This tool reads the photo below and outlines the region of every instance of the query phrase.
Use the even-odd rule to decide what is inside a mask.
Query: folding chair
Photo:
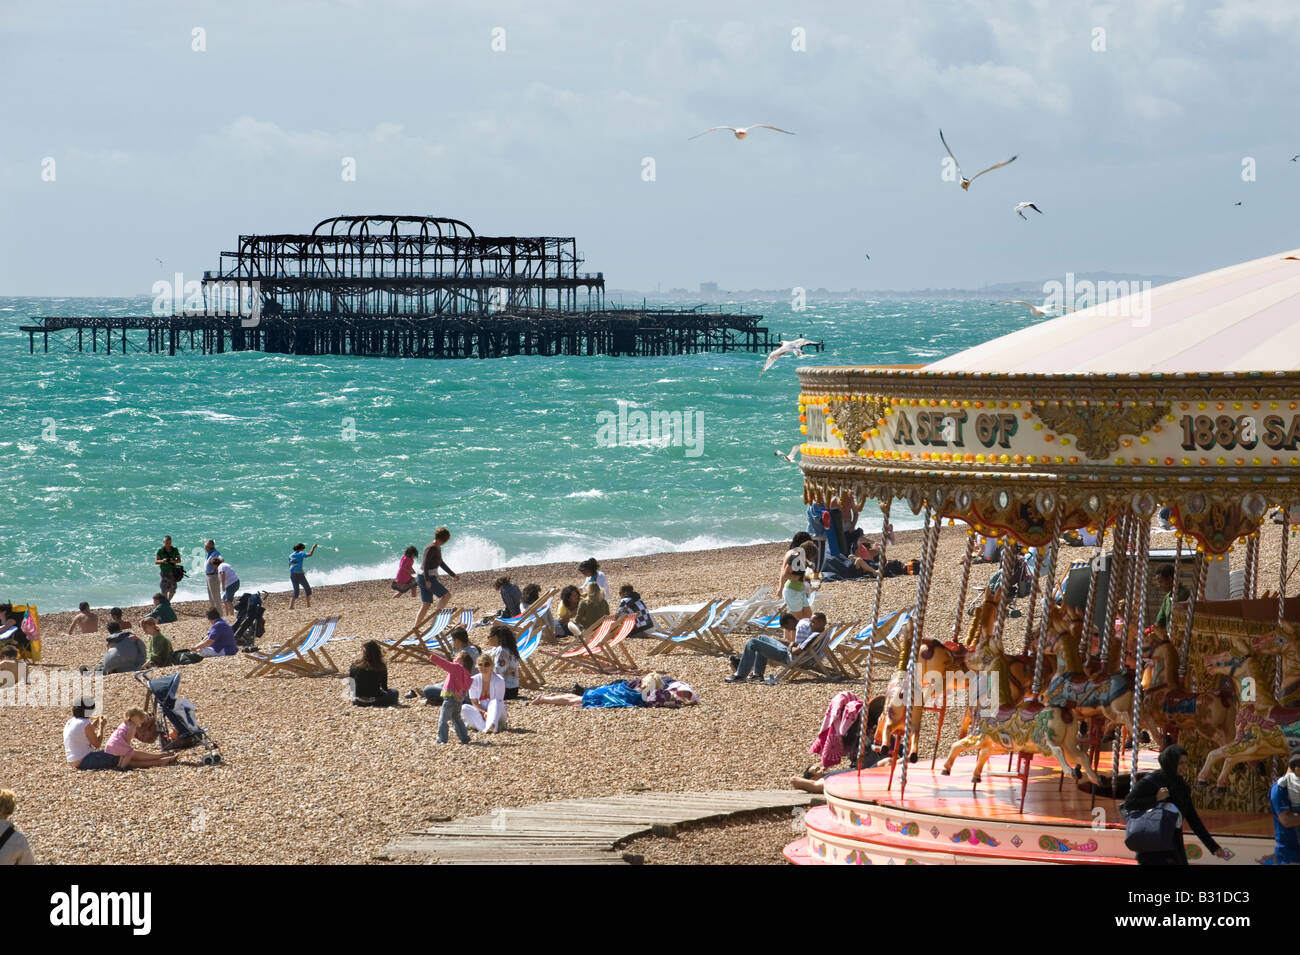
[[[429,654],[435,647],[445,655],[449,649],[440,636],[447,629],[454,611],[448,607],[436,613],[433,618],[417,627],[413,627],[402,635],[392,640],[379,640],[380,646],[390,654],[390,662],[401,661],[427,663]]]
[[[274,651],[267,653],[252,652],[246,655],[257,663],[253,670],[246,674],[246,679],[283,671],[299,675],[314,676],[338,674],[339,670],[324,648],[332,639],[340,618],[336,616],[320,620],[304,628]]]
[[[517,648],[519,652],[519,677],[520,687],[535,690],[540,690],[543,684],[541,673],[529,660],[538,648],[545,626],[541,619],[537,618],[534,624],[517,642]]]
[[[649,655],[662,654],[681,647],[711,654],[720,654],[720,649],[712,640],[709,629],[730,603],[726,600],[714,600],[679,622],[671,632],[660,634],[650,634],[658,637],[660,641],[649,649]]]
[[[548,660],[544,667],[547,672],[553,667],[557,667],[561,670],[572,664],[574,660],[580,657],[590,657],[609,634],[617,618],[611,614],[594,623],[570,644],[558,649],[544,649],[540,651]]]
[[[623,644],[635,627],[636,617],[633,613],[625,616],[617,624],[613,633],[597,646],[593,647],[587,655],[577,654],[567,659],[568,664],[578,668],[604,674],[627,672],[638,672],[636,664]]]
[[[775,679],[777,683],[788,681],[799,675],[837,680],[850,678],[852,674],[842,665],[829,645],[833,636],[832,629],[829,624],[826,629],[812,638],[804,648],[795,652],[790,663],[785,665]]]

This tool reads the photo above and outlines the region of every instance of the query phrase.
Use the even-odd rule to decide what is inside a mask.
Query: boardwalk
[[[679,825],[765,810],[805,808],[820,797],[792,790],[769,791],[717,791],[701,793],[643,793],[536,804],[437,824],[396,840],[385,848],[383,858],[451,864],[554,864],[613,865],[640,862],[638,857],[627,857],[616,848],[630,839],[647,834],[671,835]]]

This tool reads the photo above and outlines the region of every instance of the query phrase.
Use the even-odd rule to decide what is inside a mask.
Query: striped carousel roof
[[[1300,250],[1292,250],[1210,272],[1072,312],[1001,337],[926,366],[925,371],[951,372],[1094,373],[1157,373],[1300,371]]]

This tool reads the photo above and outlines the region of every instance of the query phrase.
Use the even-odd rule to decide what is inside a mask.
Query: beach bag
[[[192,650],[182,649],[173,652],[170,663],[175,666],[195,664],[200,662],[204,659],[201,654]]]
[[[1125,846],[1134,853],[1161,853],[1177,851],[1177,835],[1181,827],[1181,815],[1177,809],[1169,804],[1160,804],[1149,810],[1131,815],[1126,820]]]

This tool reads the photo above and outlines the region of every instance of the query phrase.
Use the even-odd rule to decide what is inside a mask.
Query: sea
[[[312,585],[391,577],[406,546],[424,547],[440,525],[452,531],[445,559],[457,571],[706,549],[779,540],[806,526],[799,469],[774,455],[799,443],[796,366],[807,365],[925,363],[1035,322],[1025,308],[977,300],[841,300],[794,309],[790,301],[736,300],[725,307],[760,314],[773,333],[825,341],[825,351],[782,360],[762,375],[763,355],[739,352],[660,357],[517,357],[478,361],[296,356],[253,353],[150,355],[57,350],[31,355],[19,326],[40,315],[148,315],[150,298],[0,298],[0,351],[9,374],[0,413],[0,600],[35,604],[43,611],[146,603],[158,584],[153,558],[164,534],[171,534],[193,575],[201,574],[202,543],[212,537],[247,589],[288,590],[288,556],[295,542],[320,545],[306,566]],[[184,579],[177,599],[203,597],[202,576]],[[639,428],[638,411],[650,422],[682,419],[684,428]],[[917,523],[905,509],[893,522],[899,530]],[[867,507],[862,525],[879,525],[879,512]]]

